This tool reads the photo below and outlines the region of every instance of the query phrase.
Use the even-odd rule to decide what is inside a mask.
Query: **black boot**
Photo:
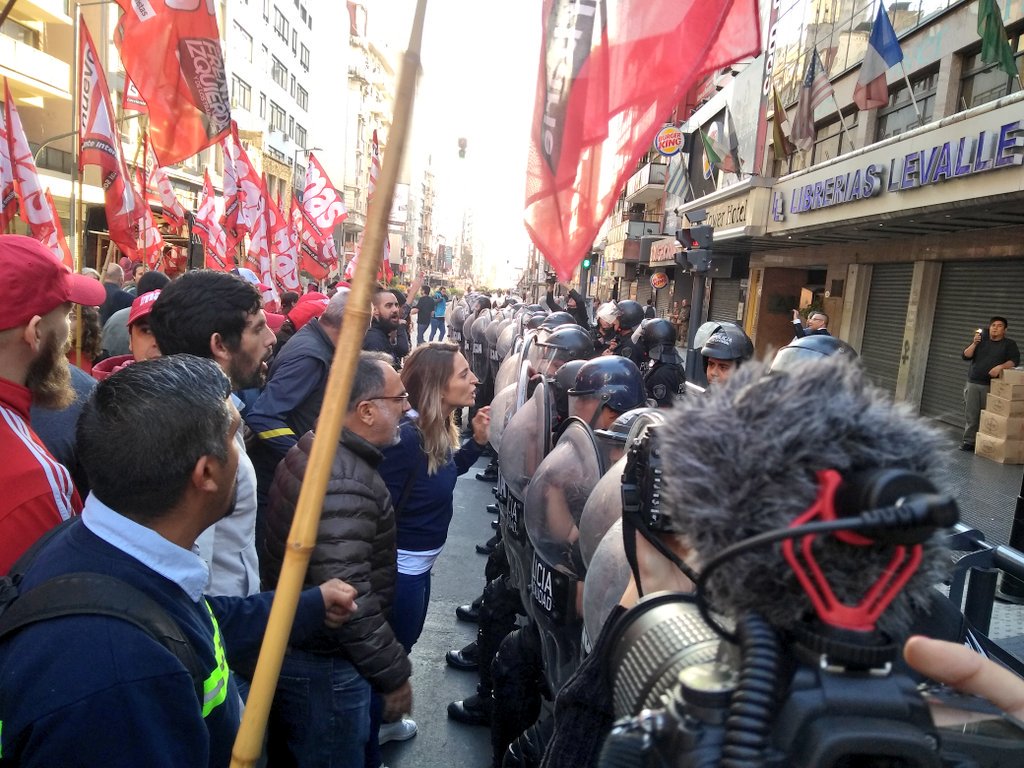
[[[449,718],[468,725],[488,726],[490,724],[492,708],[491,700],[475,693],[463,700],[449,703],[447,707],[447,713]]]

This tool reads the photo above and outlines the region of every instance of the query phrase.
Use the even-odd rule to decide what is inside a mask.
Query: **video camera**
[[[831,469],[819,472],[819,499],[787,528],[762,533],[730,546],[704,562],[693,594],[659,592],[644,599],[619,618],[611,632],[606,670],[613,683],[617,722],[602,751],[601,766],[676,766],[683,768],[762,766],[805,768],[998,768],[1024,765],[1024,724],[980,699],[918,685],[901,664],[901,643],[874,629],[872,618],[881,614],[917,567],[913,554],[936,529],[955,525],[959,513],[952,498],[938,493],[924,476],[904,470],[884,469],[842,478]],[[707,602],[707,585],[712,575],[741,555],[781,542],[780,568],[792,568],[815,607],[816,616],[805,616],[787,630],[776,627],[754,610],[738,616],[717,616]],[[671,519],[661,510],[663,470],[657,447],[659,427],[653,427],[630,447],[623,484],[624,517],[637,521],[637,531],[650,539],[671,531]],[[827,581],[828,562],[816,563],[812,544],[821,536],[833,536],[854,546],[890,545],[894,553],[891,565],[856,607],[838,602]],[[949,602],[936,592],[937,604]]]

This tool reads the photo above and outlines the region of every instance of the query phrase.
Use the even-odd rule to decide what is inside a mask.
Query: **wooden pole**
[[[337,344],[313,445],[290,533],[275,597],[240,729],[232,753],[231,768],[252,768],[261,754],[264,732],[309,560],[316,541],[321,508],[348,405],[349,396],[359,351],[359,344]],[[364,247],[352,285],[339,339],[361,339],[369,325],[372,288],[380,264],[389,211],[406,144],[420,64],[420,55],[426,0],[417,0],[416,11],[397,89],[391,134],[374,201],[369,210]]]

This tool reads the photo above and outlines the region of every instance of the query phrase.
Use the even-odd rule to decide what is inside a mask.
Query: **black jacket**
[[[402,361],[410,352],[410,341],[407,329],[403,323],[397,330],[395,343],[391,342],[388,331],[385,330],[378,319],[374,319],[365,335],[362,347],[363,351],[374,351],[386,353],[392,356],[393,364],[396,370],[400,369]]]
[[[590,323],[586,307],[586,299],[574,289],[568,290],[568,297],[574,300],[576,305],[575,307],[562,307],[555,301],[552,290],[548,289],[546,296],[546,303],[552,312],[565,311],[572,315],[576,323],[585,329],[590,329]]]

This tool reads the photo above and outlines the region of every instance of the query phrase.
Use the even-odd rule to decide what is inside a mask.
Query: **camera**
[[[820,473],[819,499],[788,528],[760,533],[705,559],[693,594],[659,592],[649,595],[621,616],[611,629],[604,669],[612,685],[616,723],[601,753],[601,766],[676,766],[686,768],[774,766],[790,768],[994,768],[1024,765],[1024,725],[981,700],[919,685],[900,661],[902,643],[869,626],[834,619],[829,610],[816,610],[786,628],[775,626],[755,610],[736,616],[719,615],[707,601],[707,584],[715,571],[725,578],[730,560],[781,542],[778,567],[794,569],[805,592],[826,593],[828,564],[813,561],[814,539],[828,535],[853,543],[866,538],[907,554],[938,529],[956,523],[956,504],[950,497],[938,493],[925,477],[906,470],[884,469],[842,476],[828,469]],[[657,426],[631,446],[623,481],[624,519],[630,517],[644,536],[671,532],[670,521],[661,509],[663,468],[658,448]],[[904,570],[917,568],[911,561],[895,563],[888,582],[879,580],[866,591],[869,599],[899,591]]]

